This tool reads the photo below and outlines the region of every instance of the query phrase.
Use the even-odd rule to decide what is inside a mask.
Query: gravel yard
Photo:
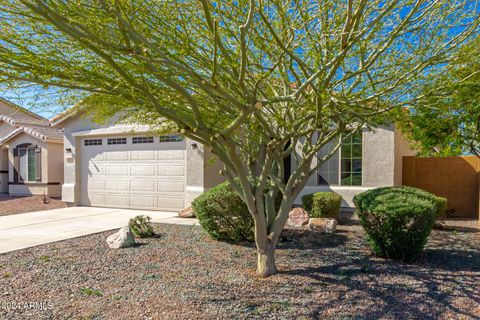
[[[11,196],[7,194],[0,194],[0,216],[23,213],[29,212],[62,208],[66,207],[65,203],[60,200],[62,199],[54,198],[48,198],[49,203],[45,204],[43,201],[43,196]]]
[[[281,273],[266,279],[254,277],[255,251],[251,246],[234,245],[208,240],[199,227],[171,225],[155,225],[159,238],[141,240],[140,246],[115,251],[107,248],[104,240],[112,231],[0,255],[0,319],[248,319],[478,319],[480,315],[480,241],[476,228],[468,227],[433,231],[425,255],[415,264],[387,261],[372,257],[359,226],[353,221],[348,225],[340,226],[335,235],[319,235],[304,231],[287,230],[277,252],[277,261]],[[6,310],[5,305],[10,303],[49,302],[45,310]]]

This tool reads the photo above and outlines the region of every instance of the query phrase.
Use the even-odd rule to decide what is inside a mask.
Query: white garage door
[[[80,191],[80,201],[82,205],[94,206],[175,211],[184,208],[184,198],[186,161],[185,142],[177,136],[148,137],[144,136],[111,136],[107,137],[81,138]]]

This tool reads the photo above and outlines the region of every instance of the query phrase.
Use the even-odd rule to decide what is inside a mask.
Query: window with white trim
[[[153,136],[144,136],[142,137],[132,137],[132,143],[134,144],[138,144],[153,143],[154,141],[154,140]]]
[[[362,186],[362,133],[359,132],[346,139],[341,145],[339,150],[318,169],[318,184],[323,185]],[[320,158],[328,154],[338,142],[332,141],[319,151],[319,156]]]
[[[84,145],[87,146],[91,146],[102,145],[102,139],[87,139],[85,140],[84,141]]]
[[[159,142],[179,142],[183,141],[183,137],[179,135],[164,135],[159,137]]]
[[[127,142],[127,138],[108,138],[107,140],[107,144],[109,145],[113,145],[126,144]]]

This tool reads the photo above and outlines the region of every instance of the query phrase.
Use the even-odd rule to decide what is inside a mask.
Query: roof
[[[81,102],[69,108],[64,111],[53,117],[49,120],[50,124],[52,127],[56,126],[73,117],[80,113],[82,109],[80,106]]]
[[[48,121],[48,120],[37,114],[31,111],[16,104],[1,97],[0,98],[0,102],[2,102],[10,106],[11,107],[20,111],[28,114],[40,120],[49,122]]]
[[[0,137],[0,145],[10,140],[20,134],[24,133],[42,141],[55,142],[63,142],[63,133],[61,130],[51,127],[48,120],[34,113],[11,102],[0,97],[0,101],[6,104],[14,109],[19,111],[8,115],[0,114],[0,120],[16,128],[4,137]]]
[[[16,126],[21,124],[38,125],[48,126],[49,124],[48,120],[44,119],[39,119],[37,120],[15,115],[15,116],[0,115],[0,120],[1,120],[8,123],[13,126]]]
[[[63,142],[63,134],[62,130],[56,129],[49,126],[32,125],[27,127],[23,126],[19,127],[11,132],[0,140],[2,144],[12,139],[20,134],[24,133],[42,141],[51,142]]]

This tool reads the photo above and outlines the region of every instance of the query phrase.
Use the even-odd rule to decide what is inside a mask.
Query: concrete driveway
[[[129,219],[138,215],[147,215],[151,217],[153,222],[172,224],[193,225],[198,223],[196,219],[189,219],[179,218],[175,212],[169,212],[107,208],[85,207],[71,207],[66,208],[41,211],[5,216],[0,216],[0,254],[7,252],[72,238],[83,236],[119,228],[126,225]]]

